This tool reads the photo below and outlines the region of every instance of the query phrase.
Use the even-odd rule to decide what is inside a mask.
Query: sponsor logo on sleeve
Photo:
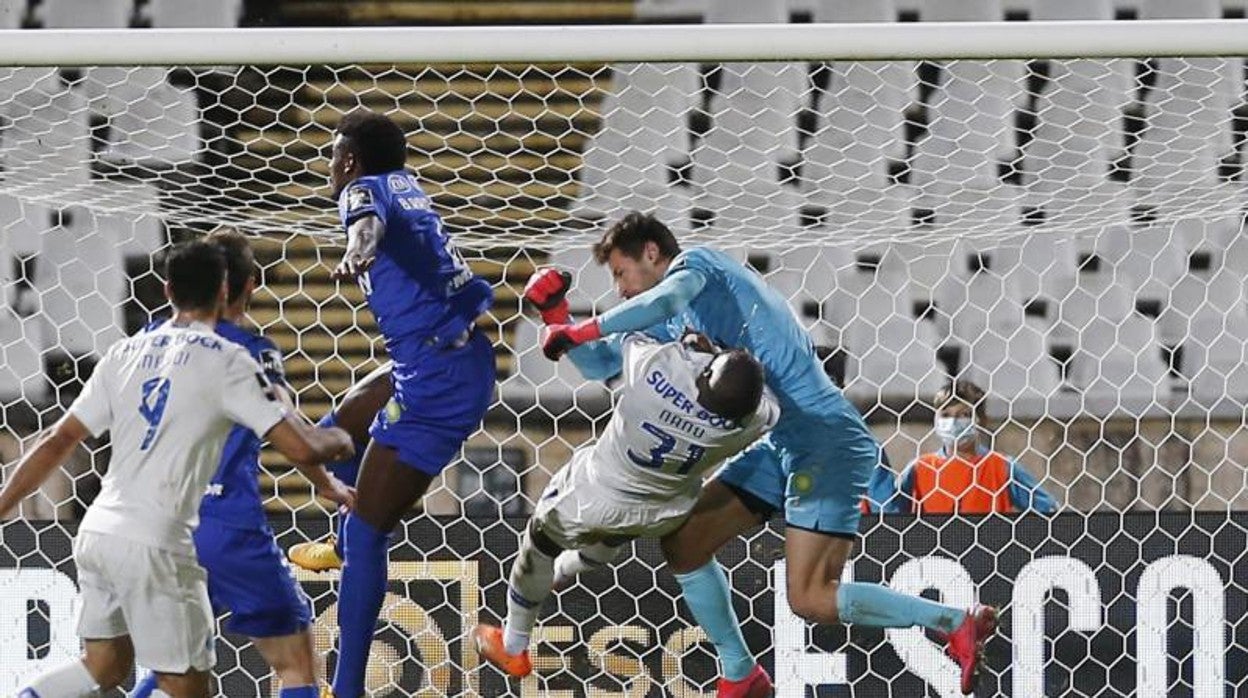
[[[374,203],[373,194],[369,188],[364,186],[358,186],[348,189],[346,196],[346,209],[348,214],[363,209],[373,207]]]

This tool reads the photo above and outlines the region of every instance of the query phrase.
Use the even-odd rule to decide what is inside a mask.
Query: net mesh
[[[1242,219],[1243,63],[1238,58],[751,64],[477,65],[307,67],[11,69],[0,71],[0,351],[0,401],[5,405],[5,462],[72,397],[103,348],[160,309],[159,251],[169,243],[227,223],[254,235],[264,280],[249,315],[281,347],[300,406],[314,418],[385,356],[359,290],[328,279],[343,240],[327,185],[327,150],[340,117],[358,106],[391,113],[409,134],[409,161],[473,267],[495,285],[497,303],[478,325],[494,340],[500,369],[498,401],[460,460],[435,487],[395,555],[419,560],[400,570],[369,681],[381,694],[495,692],[499,677],[479,673],[463,641],[482,591],[486,608],[501,614],[503,579],[519,522],[554,471],[601,426],[611,404],[608,391],[541,357],[536,320],[520,310],[516,294],[535,265],[554,263],[575,271],[574,312],[600,311],[616,303],[608,274],[590,261],[588,248],[606,222],[633,208],[657,212],[687,245],[709,244],[728,250],[786,296],[898,468],[937,446],[931,436],[932,395],[949,377],[970,378],[986,389],[993,445],[1029,470],[1066,510],[1118,516],[1118,533],[1090,542],[1042,522],[1021,552],[1065,561],[1032,576],[1126,575],[1101,591],[1106,602],[1137,601],[1135,579],[1174,592],[1138,566],[1243,529],[1232,513],[1246,502],[1244,405],[1248,395],[1248,242]],[[686,622],[654,549],[641,546],[626,567],[563,594],[544,631],[549,655],[524,693],[542,687],[648,695],[709,693],[714,671]],[[940,695],[951,695],[951,668],[919,639],[805,636],[766,576],[780,544],[766,530],[726,560],[747,603],[750,638],[793,696],[806,684],[861,680],[899,691],[917,674]],[[1076,601],[1058,603],[1071,627],[1048,628],[1055,645],[1085,642],[1083,653],[1026,655],[989,672],[1004,692],[1031,696],[1034,676],[1063,676],[1083,695],[1176,683],[1194,695],[1222,695],[1217,673],[1190,656],[1160,679],[1120,667],[1081,633],[1101,628]],[[1026,527],[992,516],[924,551],[865,547],[858,573],[960,596],[995,579],[1009,605],[1018,568],[991,535]],[[95,494],[108,449],[96,443],[22,511],[62,532]],[[287,543],[319,531],[303,517],[324,514],[299,475],[266,453],[268,509]],[[241,642],[220,655],[223,695],[276,690],[250,647]],[[0,675],[16,678],[74,650],[71,630],[44,637]],[[1221,512],[1228,525],[1140,523],[1123,517],[1158,510]],[[335,611],[332,582],[308,578],[320,618],[318,646],[328,651]],[[1104,553],[1122,537],[1175,544],[1122,565]],[[883,522],[879,536],[930,537],[959,522]],[[63,566],[67,551],[5,545],[25,567]],[[1188,602],[1158,622],[1172,634],[1208,620]],[[1096,642],[1139,642],[1130,621],[1106,618]],[[1209,569],[1241,593],[1237,556],[1228,552]],[[851,652],[844,675],[809,650]],[[1100,561],[1072,553],[1083,543],[1102,551]],[[932,563],[904,568],[900,550]],[[1022,618],[1044,632],[1044,611]],[[59,612],[34,610],[54,630]]]

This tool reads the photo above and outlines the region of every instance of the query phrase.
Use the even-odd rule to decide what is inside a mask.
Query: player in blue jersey
[[[337,129],[329,165],[332,187],[347,236],[347,248],[334,276],[339,279],[359,281],[391,358],[393,398],[375,415],[357,483],[357,505],[342,524],[343,571],[339,593],[339,655],[332,687],[337,698],[359,698],[364,692],[365,669],[387,583],[388,535],[402,517],[425,493],[431,481],[458,455],[465,440],[478,429],[494,396],[495,359],[489,339],[474,329],[477,318],[489,309],[494,298],[489,283],[474,274],[454,247],[415,176],[405,169],[407,143],[401,128],[385,115],[362,110],[346,115]]]
[[[778,511],[784,512],[789,603],[796,614],[814,623],[848,623],[879,627],[923,626],[947,639],[946,652],[961,665],[963,693],[972,692],[985,642],[996,629],[996,609],[982,606],[966,611],[872,584],[839,582],[858,530],[861,498],[881,452],[859,413],[822,370],[811,341],[783,299],[756,274],[720,251],[699,247],[683,251],[670,231],[652,216],[632,212],[610,227],[593,249],[597,261],[609,267],[623,303],[600,316],[574,324],[548,326],[542,343],[547,356],[555,360],[574,347],[591,343],[603,363],[619,362],[612,343],[598,340],[624,332],[641,330],[670,340],[687,327],[706,335],[720,345],[748,349],[764,365],[768,385],[778,398],[782,416],[772,432],[728,464],[706,486],[686,524],[663,540],[664,553],[692,612],[726,660],[719,696],[752,697],[770,694],[770,679],[754,664],[741,640],[726,577],[713,555],[724,543]]]
[[[258,484],[261,438],[244,426],[234,426],[226,440],[219,465],[199,506],[200,521],[193,538],[199,563],[208,573],[208,594],[215,611],[231,613],[223,625],[227,631],[247,636],[281,681],[281,698],[315,698],[319,695],[316,656],[313,645],[310,602],[291,573],[267,521]],[[288,390],[280,350],[269,340],[242,326],[243,317],[258,282],[253,252],[245,237],[229,229],[218,229],[205,238],[220,247],[226,259],[227,304],[214,330],[228,341],[243,346],[258,363],[271,383],[284,392]],[[138,683],[131,698],[147,698],[157,686],[154,673]]]

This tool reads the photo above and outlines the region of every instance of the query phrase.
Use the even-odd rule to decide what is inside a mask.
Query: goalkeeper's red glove
[[[546,266],[535,271],[527,281],[523,294],[524,299],[537,309],[544,323],[549,325],[570,323],[570,313],[566,295],[571,288],[572,276],[568,271]]]
[[[565,353],[575,347],[602,337],[601,329],[597,318],[591,318],[572,325],[564,324],[549,325],[545,328],[542,339],[543,354],[552,361],[557,361]]]

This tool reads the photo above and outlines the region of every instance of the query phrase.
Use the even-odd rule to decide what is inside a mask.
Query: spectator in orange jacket
[[[990,449],[981,427],[985,422],[985,392],[971,381],[957,381],[942,388],[935,396],[936,415],[934,429],[943,444],[939,451],[923,454],[897,477],[885,465],[878,466],[870,483],[864,508],[877,513],[881,507],[885,513],[970,514],[1015,513],[1030,510],[1046,513],[1055,512],[1059,505],[1025,469],[1013,459]]]

